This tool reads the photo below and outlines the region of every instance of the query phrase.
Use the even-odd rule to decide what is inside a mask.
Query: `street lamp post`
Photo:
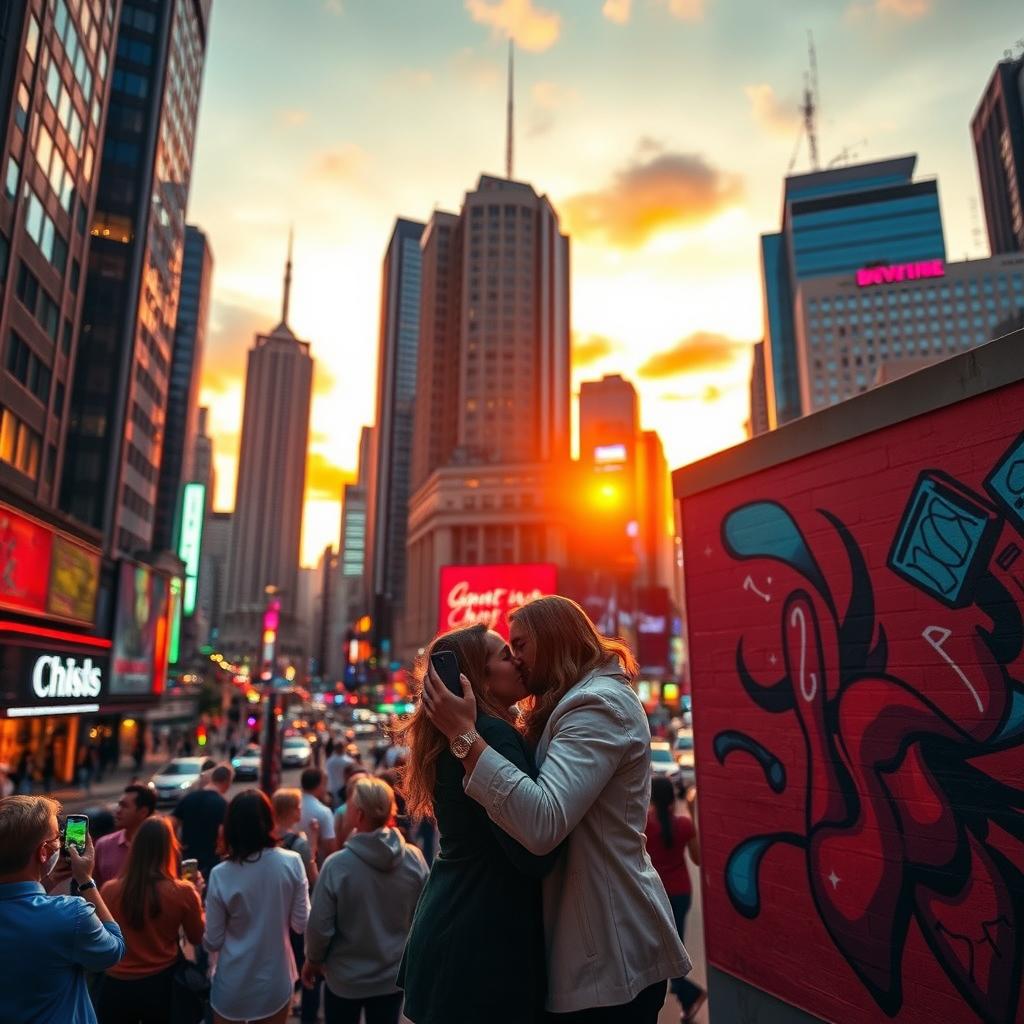
[[[277,754],[277,728],[276,697],[274,689],[274,676],[281,605],[278,587],[269,584],[265,589],[267,600],[263,616],[260,652],[260,678],[263,694],[263,718],[261,736],[260,788],[269,796],[277,789],[280,781],[280,769]]]

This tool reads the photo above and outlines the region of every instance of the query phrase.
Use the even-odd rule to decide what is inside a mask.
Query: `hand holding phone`
[[[75,847],[81,856],[85,853],[87,845],[89,819],[87,815],[79,814],[68,814],[65,820],[62,842],[65,850],[69,850],[71,846]]]
[[[430,659],[432,667],[439,678],[449,690],[457,697],[464,697],[460,677],[460,668],[457,656],[451,651],[444,650],[431,655]]]
[[[198,863],[197,859],[191,858],[187,858],[182,861],[181,868],[182,878],[194,884],[198,877]]]

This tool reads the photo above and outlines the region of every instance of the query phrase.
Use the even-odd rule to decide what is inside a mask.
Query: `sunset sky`
[[[918,176],[938,177],[949,259],[988,255],[969,131],[969,119],[997,60],[1024,34],[1018,0],[651,0],[215,0],[188,218],[207,232],[215,257],[212,311],[201,400],[212,408],[219,509],[233,505],[246,353],[257,331],[269,331],[279,320],[283,267],[289,224],[296,234],[291,324],[312,346],[316,372],[303,546],[304,564],[339,537],[339,493],[355,466],[360,427],[374,418],[381,258],[397,215],[426,220],[435,207],[456,211],[481,172],[504,173],[506,46],[510,32],[516,40],[516,177],[550,196],[572,241],[574,382],[620,371],[639,387],[643,426],[659,430],[673,468],[743,440],[751,345],[763,330],[757,235],[778,228],[782,181],[799,135],[798,107],[810,28],[819,48],[822,162],[918,153]],[[801,143],[795,170],[809,170],[806,145]]]

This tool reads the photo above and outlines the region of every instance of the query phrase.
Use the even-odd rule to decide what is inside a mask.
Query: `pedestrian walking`
[[[451,751],[445,737],[432,723],[422,704],[401,727],[411,754],[405,789],[411,813],[437,820],[441,848],[418,906],[398,982],[405,991],[405,1015],[418,1024],[532,1024],[542,1016],[546,985],[541,877],[554,866],[558,851],[536,857],[489,819],[483,808],[464,793],[462,764]],[[529,695],[517,672],[508,646],[498,634],[478,625],[444,634],[433,641],[416,672],[422,682],[431,654],[453,652],[480,701],[475,728],[531,778],[537,774],[533,756],[517,726],[516,703]]]
[[[203,875],[209,880],[213,868],[220,859],[217,848],[221,827],[225,819],[228,806],[225,796],[233,780],[233,770],[230,765],[222,764],[212,768],[209,783],[201,789],[188,793],[173,810],[185,858],[195,858]]]
[[[325,1024],[358,1024],[364,1011],[366,1024],[399,1024],[403,997],[396,981],[416,906],[428,874],[423,855],[389,824],[395,815],[394,791],[383,780],[366,777],[356,781],[347,809],[350,834],[344,848],[326,859],[315,893],[306,939],[306,961],[303,971],[303,985],[313,985],[321,975],[325,978],[324,1000]]]
[[[298,853],[302,860],[311,897],[319,875],[317,863],[319,828],[319,821],[314,817],[309,823],[309,835],[299,830],[301,815],[301,790],[293,788],[282,788],[273,793],[272,802],[277,833],[280,837],[280,847]],[[315,1024],[319,1013],[321,985],[319,981],[313,987],[299,986],[300,994],[299,1013],[302,1024]],[[304,935],[291,929],[290,937],[297,970],[301,973],[305,959],[304,948]]]
[[[325,802],[327,795],[327,774],[319,768],[306,768],[299,777],[302,790],[301,811],[298,830],[308,833],[312,821],[317,821],[319,828],[318,854],[320,863],[337,848],[334,816]]]
[[[102,894],[125,939],[126,956],[102,977],[95,997],[99,1024],[169,1024],[174,1018],[174,994],[173,975],[180,957],[179,932],[193,945],[202,941],[204,926],[203,909],[197,884],[179,878],[180,847],[169,819],[161,817],[144,820],[137,829],[123,874],[103,885]]]
[[[551,1023],[655,1024],[665,998],[668,979],[686,976],[692,965],[678,936],[667,893],[643,848],[650,793],[650,731],[644,709],[629,682],[637,673],[636,661],[623,641],[601,635],[577,603],[555,595],[530,601],[510,615],[510,645],[520,677],[534,698],[526,717],[526,738],[537,745],[538,776],[535,780],[477,730],[477,697],[468,679],[463,678],[461,699],[449,691],[431,668],[426,675],[424,697],[430,717],[449,741],[451,751],[463,762],[466,793],[484,808],[492,821],[536,855],[547,853],[568,839],[565,852],[544,882],[544,918],[549,969],[547,1007]]]
[[[697,867],[700,863],[700,849],[698,836],[692,816],[676,814],[677,799],[674,785],[668,778],[656,777],[651,782],[651,802],[646,833],[648,854],[665,887],[672,909],[679,938],[684,939],[686,917],[691,905],[692,887],[686,859],[686,852]],[[670,989],[680,1002],[683,1012],[681,1019],[682,1024],[692,1024],[707,998],[706,992],[687,978],[682,977],[670,980]]]
[[[63,1024],[95,1024],[96,1018],[86,985],[85,971],[106,971],[118,962],[126,951],[123,936],[91,877],[95,853],[90,837],[83,855],[73,845],[67,849],[71,871],[80,891],[78,896],[48,896],[43,884],[61,857],[60,804],[46,797],[13,796],[0,799],[0,1020],[14,1022],[59,1022]]]
[[[344,800],[345,771],[348,766],[353,763],[353,759],[346,754],[343,745],[335,744],[328,754],[325,765],[328,783],[328,789],[333,806],[337,808]],[[329,744],[333,744],[333,740],[329,740]]]
[[[94,838],[96,842],[95,881],[101,887],[108,881],[120,875],[128,859],[131,843],[141,824],[156,812],[156,793],[147,786],[134,784],[126,787],[117,803],[114,818],[117,830],[98,839]]]
[[[287,1020],[295,981],[298,977],[288,929],[304,933],[309,913],[308,883],[300,854],[277,847],[272,805],[264,793],[249,789],[232,798],[224,823],[224,838],[228,858],[213,869],[207,888],[205,949],[219,954],[213,979],[210,1000],[215,1023],[283,1024]]]

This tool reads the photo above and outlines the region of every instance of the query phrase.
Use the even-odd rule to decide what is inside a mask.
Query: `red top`
[[[669,847],[664,843],[661,825],[652,808],[648,815],[646,836],[647,840],[647,850],[652,862],[662,881],[669,896],[690,894],[692,889],[690,877],[685,857],[686,847],[695,834],[695,828],[690,816],[676,816],[673,820],[673,845]]]

